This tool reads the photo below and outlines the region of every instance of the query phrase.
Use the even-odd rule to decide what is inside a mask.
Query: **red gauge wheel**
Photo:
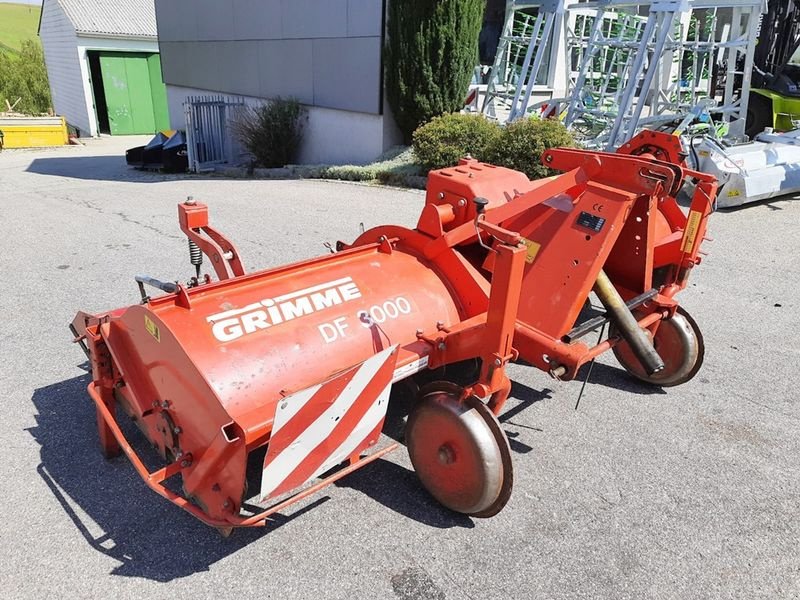
[[[420,390],[419,400],[410,413],[406,430],[406,442],[412,464],[423,485],[441,504],[454,511],[477,517],[488,517],[497,514],[508,501],[513,483],[513,472],[508,441],[495,416],[479,398],[470,396],[460,403],[463,387],[438,381]]]
[[[638,379],[657,386],[668,387],[682,384],[693,378],[702,366],[704,355],[704,344],[702,335],[694,319],[683,308],[678,307],[676,314],[671,318],[661,322],[653,339],[654,347],[665,363],[664,369],[652,375],[647,374],[625,341],[621,341],[613,347],[614,354],[625,370]],[[611,336],[616,335],[612,327]]]

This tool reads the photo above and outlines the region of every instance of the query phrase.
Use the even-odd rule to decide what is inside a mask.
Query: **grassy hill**
[[[23,41],[29,39],[36,39],[41,8],[40,6],[9,3],[0,3],[0,51],[9,50],[16,52],[20,50]]]

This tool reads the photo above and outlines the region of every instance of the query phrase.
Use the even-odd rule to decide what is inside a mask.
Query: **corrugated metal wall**
[[[256,97],[294,96],[307,105],[381,115],[383,0],[155,0],[164,77],[166,84]]]

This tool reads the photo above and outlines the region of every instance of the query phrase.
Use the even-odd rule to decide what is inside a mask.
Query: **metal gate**
[[[240,153],[240,149],[231,132],[231,122],[245,105],[243,98],[233,98],[222,96],[189,96],[184,103],[186,126],[189,170],[194,172],[211,169],[216,165],[234,162]]]

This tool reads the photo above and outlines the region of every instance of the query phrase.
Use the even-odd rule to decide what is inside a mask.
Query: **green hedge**
[[[503,127],[479,115],[455,113],[435,118],[415,131],[413,137],[413,149],[418,163],[427,171],[456,165],[461,158],[470,155],[481,161],[521,171],[533,180],[557,173],[542,165],[540,159],[545,150],[555,147],[575,147],[574,138],[559,121],[550,119],[543,120],[532,118],[515,122]]]
[[[487,150],[485,161],[497,165],[523,172],[531,179],[538,179],[555,174],[559,172],[548,168],[541,163],[541,156],[546,150],[556,147],[575,147],[576,143],[572,135],[561,122],[554,119],[539,119],[529,118],[509,124],[504,127],[500,136],[490,144]]]
[[[477,159],[487,161],[488,156],[487,151],[501,136],[501,128],[494,122],[489,121],[480,115],[453,113],[434,118],[428,123],[417,129],[413,134],[412,145],[417,161],[425,170],[433,170],[455,165],[463,157],[470,155]]]

